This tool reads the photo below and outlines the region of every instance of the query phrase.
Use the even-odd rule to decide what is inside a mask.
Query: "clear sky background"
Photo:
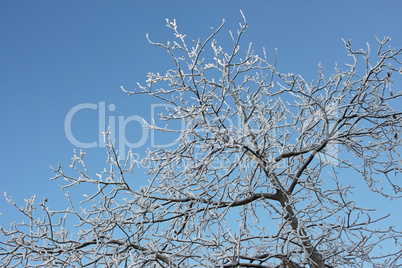
[[[401,17],[402,1],[208,1],[42,1],[4,1],[0,1],[0,119],[1,125],[0,138],[2,151],[0,155],[0,193],[6,192],[18,203],[22,205],[23,199],[37,194],[37,204],[46,196],[51,207],[63,206],[65,199],[58,186],[61,182],[52,182],[48,180],[53,175],[48,165],[56,166],[59,161],[67,170],[75,146],[69,142],[65,134],[64,124],[67,113],[76,105],[87,103],[98,105],[101,101],[107,106],[114,103],[115,111],[106,110],[106,116],[115,118],[139,115],[147,120],[151,117],[151,105],[156,100],[143,97],[126,96],[120,89],[122,85],[129,89],[136,88],[136,82],[145,82],[147,72],[164,72],[173,65],[169,57],[163,50],[150,45],[144,36],[148,33],[152,41],[163,42],[174,39],[170,32],[165,26],[165,18],[176,19],[182,33],[187,34],[189,40],[208,37],[211,27],[217,28],[225,17],[227,23],[220,36],[227,40],[229,30],[235,31],[242,20],[239,10],[243,11],[250,25],[243,39],[252,42],[257,52],[264,46],[270,56],[274,55],[274,49],[278,48],[278,69],[283,72],[301,74],[307,81],[317,77],[318,63],[322,63],[325,74],[330,74],[336,61],[342,66],[347,61],[346,52],[341,38],[352,39],[354,48],[364,47],[367,41],[375,47],[375,37],[391,36],[393,46],[402,47]],[[76,138],[84,142],[98,141],[98,110],[85,109],[77,113],[73,120],[72,131]],[[86,149],[88,163],[92,171],[100,172],[105,165],[105,152],[103,148]],[[1,195],[0,199],[1,225],[7,225],[12,220],[22,219]],[[401,226],[400,208],[402,204],[400,200],[391,205],[385,202],[380,211],[395,213],[390,223]],[[133,143],[140,141],[141,125],[134,122],[127,125],[126,138]],[[145,184],[146,180],[139,174],[135,179],[138,185]],[[378,204],[376,196],[367,198],[371,205]],[[147,146],[142,146],[135,151],[143,153]]]

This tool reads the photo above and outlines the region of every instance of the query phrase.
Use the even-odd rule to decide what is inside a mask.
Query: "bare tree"
[[[372,54],[369,46],[364,50],[354,50],[350,41],[344,41],[351,60],[344,70],[336,66],[332,76],[326,77],[320,67],[316,81],[307,82],[299,75],[280,73],[276,67],[276,55],[270,64],[265,53],[258,55],[250,47],[240,50],[241,38],[247,27],[245,18],[236,35],[230,34],[233,46],[226,53],[215,40],[225,21],[204,41],[194,41],[189,47],[174,21],[166,21],[178,41],[170,43],[151,43],[166,50],[172,57],[175,68],[164,75],[149,73],[147,85],[127,94],[148,94],[167,104],[167,109],[159,118],[168,122],[166,128],[148,124],[150,129],[178,134],[174,146],[149,150],[144,161],[138,161],[129,156],[126,161],[120,161],[109,132],[105,133],[108,168],[96,176],[90,175],[84,163],[84,153],[76,151],[71,166],[73,174],[64,173],[60,165],[54,169],[56,179],[68,181],[62,188],[76,188],[80,184],[94,185],[94,192],[78,205],[66,194],[71,206],[63,211],[52,211],[44,201],[39,206],[43,211],[35,211],[34,197],[26,201],[26,207],[18,207],[8,196],[7,199],[29,219],[24,223],[15,224],[8,230],[1,228],[0,264],[4,267],[23,265],[27,267],[83,267],[94,266],[117,267],[361,267],[364,263],[379,267],[395,267],[401,264],[401,233],[393,227],[386,228],[378,223],[385,218],[373,218],[369,209],[359,207],[350,198],[359,177],[380,197],[388,198],[401,197],[401,190],[398,184],[402,163],[399,155],[402,112],[392,108],[402,96],[402,92],[391,93],[392,79],[401,79],[401,50],[388,47],[389,38],[378,39],[378,49]],[[135,185],[136,166],[147,165],[150,184],[142,187]],[[183,129],[169,128],[169,122],[181,121],[187,126]],[[349,169],[359,175],[353,180],[346,173]],[[377,249],[382,245],[389,248],[384,252]]]

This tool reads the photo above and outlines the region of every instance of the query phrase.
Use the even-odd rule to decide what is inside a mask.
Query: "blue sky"
[[[393,46],[402,47],[401,24],[402,1],[396,1],[103,1],[0,1],[0,8],[0,120],[2,127],[0,134],[2,149],[0,156],[1,178],[0,189],[1,195],[4,191],[21,205],[24,199],[36,194],[40,202],[46,195],[50,205],[62,204],[63,194],[59,191],[58,182],[49,182],[53,175],[48,165],[56,166],[59,161],[67,168],[75,146],[66,137],[64,126],[66,116],[73,107],[82,104],[98,105],[97,110],[85,109],[74,117],[72,129],[76,138],[84,142],[98,141],[98,129],[99,107],[105,103],[105,114],[107,119],[139,115],[150,120],[152,99],[144,97],[127,96],[119,89],[122,85],[129,89],[135,88],[137,82],[145,81],[147,72],[163,72],[173,64],[164,51],[150,45],[144,36],[149,33],[151,40],[161,42],[174,39],[165,25],[165,18],[176,19],[182,33],[187,34],[189,40],[207,37],[210,32],[209,27],[218,27],[224,17],[227,23],[220,36],[228,38],[228,30],[236,31],[238,23],[242,21],[239,10],[243,11],[250,26],[244,37],[246,41],[252,42],[257,51],[264,47],[271,56],[278,48],[278,69],[283,72],[300,73],[307,81],[316,77],[319,61],[323,65],[325,73],[330,74],[336,61],[342,66],[347,58],[341,38],[352,39],[355,48],[364,47],[366,42],[375,45],[375,37],[391,36]],[[102,170],[105,162],[105,153],[103,148],[86,149],[88,162],[96,172]],[[0,223],[4,224],[20,217],[0,196],[0,207],[3,214]],[[140,141],[141,126],[134,122],[126,126],[132,143]],[[402,204],[398,200],[388,211],[396,211]],[[141,153],[147,148],[143,146],[137,149]],[[147,182],[142,178],[138,178],[139,184]],[[112,103],[115,108],[112,112],[109,108]]]

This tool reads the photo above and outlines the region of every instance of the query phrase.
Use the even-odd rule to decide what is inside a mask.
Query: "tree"
[[[175,21],[167,21],[167,25],[173,32],[178,42],[150,43],[164,49],[171,55],[176,69],[167,71],[165,75],[149,73],[146,86],[140,85],[138,91],[124,91],[130,94],[148,94],[167,104],[167,110],[159,116],[169,124],[164,128],[148,124],[153,130],[180,134],[173,147],[148,150],[144,161],[135,160],[130,152],[126,161],[120,160],[110,133],[105,133],[108,169],[93,177],[86,169],[83,152],[75,152],[71,166],[73,174],[65,173],[59,163],[54,179],[63,179],[68,182],[62,188],[76,188],[83,184],[93,185],[96,190],[78,205],[67,195],[71,207],[62,211],[52,211],[45,200],[39,205],[44,217],[37,219],[33,196],[21,209],[8,197],[6,198],[29,219],[26,223],[15,224],[8,230],[1,227],[0,263],[4,267],[23,265],[27,267],[86,267],[90,266],[125,267],[359,267],[368,263],[380,267],[396,267],[402,256],[401,232],[392,227],[380,229],[378,223],[384,218],[372,218],[370,210],[359,207],[350,197],[353,192],[351,176],[344,171],[352,170],[362,178],[372,191],[385,198],[402,197],[398,181],[402,166],[399,153],[402,113],[392,108],[402,96],[402,92],[391,93],[392,79],[399,79],[402,50],[388,47],[390,38],[378,39],[378,49],[373,59],[369,50],[354,50],[350,41],[344,41],[351,60],[344,71],[336,65],[334,74],[326,78],[320,66],[317,80],[308,83],[299,75],[280,73],[276,67],[276,59],[270,64],[264,50],[263,56],[255,54],[250,45],[243,53],[239,44],[248,24],[245,19],[236,35],[232,35],[233,47],[226,53],[215,40],[224,25],[224,21],[203,43],[199,40],[188,46]],[[138,164],[147,165],[150,184],[137,188],[134,179]],[[392,241],[393,252],[381,256],[377,248]],[[174,121],[184,122],[186,128],[178,130],[168,127]],[[66,228],[72,220],[77,228]]]

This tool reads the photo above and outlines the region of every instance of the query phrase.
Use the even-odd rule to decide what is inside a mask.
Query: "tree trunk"
[[[324,268],[324,262],[322,256],[311,243],[304,228],[299,227],[299,224],[297,219],[292,208],[288,203],[289,200],[285,193],[282,192],[280,200],[280,204],[286,213],[285,219],[289,222],[293,230],[295,230],[301,238],[301,240],[305,250],[307,251],[310,263],[310,267],[315,268]]]

